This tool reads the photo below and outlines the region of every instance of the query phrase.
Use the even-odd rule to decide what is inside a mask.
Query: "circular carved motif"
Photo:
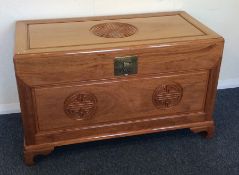
[[[135,34],[137,32],[137,28],[135,26],[125,23],[115,22],[111,22],[109,23],[104,23],[98,24],[94,26],[90,29],[91,32],[97,36],[101,37],[110,38],[121,38],[128,37]]]
[[[85,93],[79,92],[73,94],[66,99],[64,103],[64,110],[67,115],[76,119],[85,119],[90,117],[95,114],[96,108],[97,99],[94,94],[89,93]]]
[[[169,83],[167,84],[163,84],[157,87],[154,92],[152,97],[153,103],[157,108],[164,109],[171,108],[169,107],[175,106],[180,102],[183,94],[183,89],[179,84],[173,83]]]

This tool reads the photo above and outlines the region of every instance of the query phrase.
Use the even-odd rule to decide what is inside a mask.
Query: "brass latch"
[[[123,57],[116,57],[114,61],[114,75],[116,76],[120,76],[124,75],[125,76],[133,74],[137,74],[138,60],[137,56],[127,56]]]

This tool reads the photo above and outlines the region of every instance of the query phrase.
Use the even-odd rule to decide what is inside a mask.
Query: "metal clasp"
[[[114,75],[117,76],[122,76],[122,75],[126,76],[134,74],[137,74],[138,64],[138,57],[136,56],[125,56],[123,57],[116,57],[114,61]]]

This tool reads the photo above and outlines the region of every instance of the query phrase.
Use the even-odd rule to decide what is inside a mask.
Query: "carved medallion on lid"
[[[183,89],[179,84],[173,83],[165,83],[167,84],[162,84],[157,87],[154,92],[152,96],[152,100],[155,107],[162,109],[166,109],[177,105],[179,104],[182,98],[183,94]]]
[[[99,24],[93,26],[90,30],[93,34],[100,37],[109,38],[121,38],[128,37],[133,35],[137,32],[137,28],[134,26],[130,24],[117,22],[111,22],[107,23],[103,23]]]
[[[95,114],[96,110],[96,107],[97,99],[94,94],[83,92],[78,92],[71,95],[65,100],[64,105],[64,110],[67,115],[74,118],[75,119],[86,119],[91,117]]]

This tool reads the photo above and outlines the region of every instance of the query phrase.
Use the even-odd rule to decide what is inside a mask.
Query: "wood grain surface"
[[[217,86],[224,44],[224,39],[220,36],[193,18],[185,12],[167,12],[161,13],[96,17],[64,19],[18,21],[16,27],[16,41],[14,62],[22,113],[24,132],[24,154],[26,164],[30,165],[34,164],[34,156],[39,155],[47,155],[57,146],[127,136],[179,129],[188,128],[195,132],[206,132],[208,137],[213,137],[214,129],[213,112]],[[137,57],[137,74],[130,75],[114,76],[114,61],[116,57],[129,58],[132,56]],[[106,36],[117,36],[115,37],[101,37],[94,34],[91,29],[94,25],[112,24],[112,22],[132,25],[138,31],[124,38],[124,27],[108,25]],[[127,35],[131,32],[125,29]]]
[[[51,87],[37,88],[35,89],[36,103],[37,115],[38,117],[39,131],[51,130],[55,130],[63,128],[82,127],[92,127],[96,125],[103,125],[107,123],[121,122],[127,119],[149,118],[151,116],[156,116],[171,115],[177,113],[184,113],[188,111],[198,111],[203,112],[207,88],[208,72],[198,72],[196,73],[181,74],[163,77],[149,77],[137,79],[131,78],[119,81],[106,81],[91,83],[81,84],[73,86],[68,85],[61,87]],[[65,114],[63,105],[66,98],[67,98],[72,94],[77,92],[88,92],[94,95],[97,99],[97,107],[95,115],[87,119],[78,121],[73,119]],[[155,107],[152,101],[152,97],[155,89],[160,85],[164,85],[173,82],[179,83],[183,90],[183,95],[182,99],[178,105],[172,108],[166,109],[159,109]]]
[[[130,47],[140,45],[146,45],[163,44],[171,42],[184,41],[188,41],[200,39],[218,38],[220,36],[184,12],[171,12],[167,13],[156,13],[136,15],[126,15],[106,17],[99,17],[81,18],[67,19],[45,20],[18,21],[16,25],[16,43],[15,52],[20,55],[23,54],[46,53],[50,54],[53,52],[61,52],[65,53],[71,51],[88,50],[98,50],[122,47]],[[97,24],[106,23],[109,22],[118,22],[127,23],[135,26],[138,30],[136,34],[126,38],[104,38],[93,35],[90,31],[91,27]]]

